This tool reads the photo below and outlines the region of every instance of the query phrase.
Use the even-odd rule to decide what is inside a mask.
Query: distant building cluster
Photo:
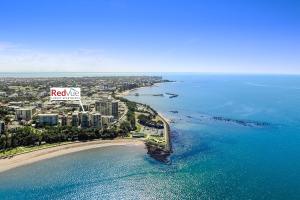
[[[64,126],[70,126],[84,128],[96,128],[100,129],[104,127],[107,127],[113,123],[118,120],[119,114],[119,101],[115,100],[111,98],[102,98],[99,100],[97,100],[92,103],[86,103],[83,105],[84,111],[80,108],[79,102],[62,102],[62,105],[56,102],[50,106],[47,104],[45,105],[47,110],[51,110],[51,113],[46,113],[40,111],[42,111],[46,109],[40,109],[39,108],[40,112],[37,112],[37,108],[33,106],[29,107],[19,107],[15,109],[15,119],[23,124],[30,122],[35,117],[35,122],[34,124],[38,127],[51,126],[55,126],[59,125]],[[65,107],[66,105],[65,110],[71,111],[67,113],[64,112],[60,113],[55,111]]]
[[[16,128],[21,125],[29,124],[33,125],[37,127],[54,126],[60,125],[63,126],[71,126],[81,128],[94,128],[101,129],[109,126],[118,120],[119,116],[124,112],[124,105],[120,105],[119,101],[115,100],[110,97],[103,98],[103,97],[93,101],[90,100],[83,104],[84,112],[82,109],[79,102],[75,101],[65,102],[46,102],[42,104],[32,104],[33,106],[24,106],[24,103],[20,102],[9,102],[7,109],[13,111],[14,115],[13,119]],[[1,121],[1,128],[0,133],[4,132],[5,123]],[[120,106],[123,107],[119,109]]]

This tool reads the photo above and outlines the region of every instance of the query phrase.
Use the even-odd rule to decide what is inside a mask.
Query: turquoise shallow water
[[[129,95],[129,99],[149,104],[175,122],[171,124],[173,148],[174,152],[170,158],[170,164],[162,164],[149,157],[144,148],[134,146],[116,147],[90,150],[59,157],[22,167],[0,174],[0,199],[35,199],[39,198],[48,199],[300,199],[300,76],[276,76],[258,75],[254,76],[238,75],[190,75],[170,74],[165,77],[178,82],[160,84],[156,87],[138,89],[140,96]],[[267,123],[262,126],[244,126],[234,120],[242,120]],[[179,94],[178,98],[158,97],[150,95],[168,92]],[[233,120],[229,122],[214,120],[213,116],[218,116]],[[176,110],[177,114],[168,112]]]

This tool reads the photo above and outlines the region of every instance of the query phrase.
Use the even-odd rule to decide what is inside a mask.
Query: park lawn
[[[62,142],[60,143],[44,144],[37,146],[22,146],[14,148],[7,150],[1,150],[0,153],[0,157],[11,156],[26,153],[34,151],[48,148],[62,145],[70,143],[73,143],[71,142]]]
[[[162,141],[158,142],[159,141],[155,140],[152,138],[153,139],[148,139],[147,138],[146,143],[154,145],[158,147],[165,148],[166,144],[167,143],[163,141],[162,143]]]
[[[140,132],[141,130],[141,125],[138,123],[136,123],[136,132]]]
[[[156,136],[150,136],[150,134],[147,138],[147,140],[149,140],[162,145],[166,145],[166,141],[165,143],[164,137]]]

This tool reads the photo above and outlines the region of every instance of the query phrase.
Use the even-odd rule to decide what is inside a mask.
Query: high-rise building
[[[58,124],[58,114],[38,114],[39,124],[41,126],[46,126],[46,125],[50,126],[54,126]]]
[[[5,125],[4,121],[0,121],[0,134],[3,134],[5,130]]]
[[[74,112],[72,115],[72,126],[77,127],[79,126],[79,117],[78,112]]]
[[[100,128],[102,127],[101,118],[101,114],[99,113],[93,113],[91,119],[91,126],[94,128]]]
[[[102,100],[100,101],[96,101],[95,103],[95,107],[96,111],[100,113],[102,115],[111,115],[112,113],[111,105],[111,101],[107,100]]]
[[[111,104],[112,110],[111,108],[112,112],[111,115],[113,115],[115,119],[118,119],[118,101],[112,101]]]
[[[89,114],[88,112],[82,112],[81,115],[81,128],[89,128],[90,127]]]
[[[95,110],[98,112],[100,112],[100,101],[95,101]]]
[[[90,107],[90,105],[88,104],[84,104],[82,105],[85,111],[89,111]],[[81,105],[79,108],[80,111],[83,111]]]
[[[103,99],[105,100],[97,101],[95,103],[95,110],[101,114],[102,115],[113,115],[117,120],[118,116],[118,101],[112,101],[109,99]]]
[[[25,108],[20,108],[16,110],[16,120],[24,120],[28,121],[32,119],[32,117],[35,113],[36,112],[36,108],[34,107],[29,107]]]

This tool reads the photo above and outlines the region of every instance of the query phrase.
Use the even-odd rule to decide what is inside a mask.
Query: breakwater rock
[[[171,153],[171,152],[165,149],[153,144],[147,142],[145,143],[147,150],[147,154],[148,154],[153,158],[156,160],[157,160],[164,163],[168,163],[170,162],[169,157]]]
[[[169,98],[174,98],[180,96],[178,94],[170,93],[166,93],[164,94],[169,95]]]
[[[266,122],[253,121],[247,120],[243,120],[227,118],[218,116],[213,116],[212,119],[217,121],[221,121],[230,123],[234,123],[239,125],[251,127],[262,127],[269,126],[270,124]]]
[[[168,111],[175,114],[179,113],[179,112],[175,110],[173,111]]]

